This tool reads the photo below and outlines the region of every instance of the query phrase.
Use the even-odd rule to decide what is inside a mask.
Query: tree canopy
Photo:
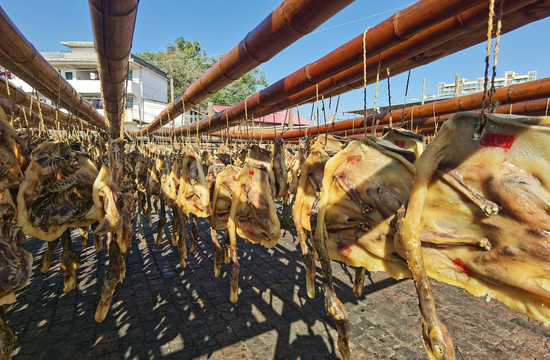
[[[147,51],[143,53],[137,54],[137,56],[157,67],[168,74],[174,81],[174,87],[175,97],[179,96],[209,68],[220,59],[213,57],[208,57],[198,41],[192,41],[186,40],[182,37],[178,37],[173,43],[168,45],[166,50],[157,52],[151,52]],[[261,88],[268,85],[264,73],[256,69],[254,69],[215,94],[211,96],[208,100],[217,105],[224,105],[231,106],[243,100],[248,96],[256,92]]]

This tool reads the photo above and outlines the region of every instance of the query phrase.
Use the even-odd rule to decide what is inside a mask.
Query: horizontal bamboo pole
[[[139,0],[114,1],[94,0],[89,0],[89,5],[95,48],[98,58],[99,77],[101,84],[103,103],[103,107],[107,121],[108,131],[112,138],[117,138],[123,135],[123,120],[125,109],[125,100],[130,56],[138,5]]]

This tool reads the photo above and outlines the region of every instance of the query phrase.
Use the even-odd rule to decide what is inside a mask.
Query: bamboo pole
[[[89,0],[89,4],[95,47],[98,58],[98,63],[105,116],[108,122],[108,130],[112,138],[118,138],[123,133],[123,123],[125,108],[127,81],[129,70],[129,61],[139,0],[114,1],[96,0]]]

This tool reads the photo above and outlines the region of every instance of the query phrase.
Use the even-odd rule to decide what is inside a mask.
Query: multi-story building
[[[166,73],[136,56],[131,54],[129,64],[129,71],[127,83],[126,108],[124,122],[125,129],[136,130],[141,126],[150,122],[167,106],[169,78]],[[93,42],[76,41],[60,42],[70,49],[65,52],[41,52],[42,56],[72,85],[79,94],[92,103],[101,114],[103,113],[100,84],[97,63],[97,57]],[[33,89],[22,80],[12,75],[11,81],[25,91],[30,93]]]
[[[460,78],[459,80],[452,83],[448,83],[440,82],[438,85],[438,97],[448,97],[456,95],[459,96],[466,94],[481,92],[483,91],[484,82],[484,78],[479,78],[476,80],[471,81],[465,78]],[[513,71],[506,71],[503,77],[495,77],[494,83],[496,88],[504,87],[533,80],[536,80],[537,71],[531,71],[524,75],[520,75]],[[455,90],[456,84],[458,82],[458,89]],[[490,86],[490,78],[489,81],[488,86]]]

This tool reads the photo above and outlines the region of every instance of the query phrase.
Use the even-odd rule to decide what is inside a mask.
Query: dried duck
[[[256,145],[251,145],[243,167],[237,175],[237,182],[233,195],[227,228],[230,242],[231,266],[230,276],[231,282],[230,299],[234,304],[238,298],[238,285],[239,263],[237,253],[236,235],[252,243],[258,243],[268,248],[275,246],[280,238],[280,225],[273,198],[275,191],[275,177],[272,169],[270,152]]]
[[[311,226],[314,231],[313,241],[322,269],[326,311],[334,319],[338,333],[338,342],[340,351],[344,359],[350,359],[349,340],[349,323],[346,310],[334,292],[330,260],[334,259],[349,265],[374,271],[388,271],[393,277],[401,278],[408,275],[406,264],[396,253],[393,243],[397,211],[408,199],[414,176],[414,168],[411,162],[415,160],[414,153],[402,149],[389,142],[373,138],[354,141],[324,164],[324,171],[318,204],[313,204],[310,217]],[[358,278],[356,286],[362,286],[360,270]],[[309,157],[315,156],[314,146]],[[309,175],[309,171],[302,171],[303,175]]]
[[[103,165],[94,184],[93,200],[96,205],[103,213],[103,219],[93,232],[98,235],[108,234],[107,239],[107,244],[109,256],[109,264],[105,274],[101,297],[96,309],[95,316],[96,322],[103,322],[110,306],[116,285],[125,278],[125,255],[127,248],[130,244],[133,236],[132,222],[136,212],[136,183],[133,177],[133,169],[129,161],[125,157],[124,151],[125,139],[117,139],[110,142],[109,163]]]
[[[315,270],[315,258],[307,243],[307,236],[306,231],[311,232],[310,217],[315,212],[314,207],[317,207],[321,189],[325,165],[330,158],[342,150],[344,146],[343,142],[331,135],[322,134],[311,147],[310,151],[301,168],[299,181],[297,187],[296,196],[293,208],[293,219],[299,240],[302,258],[306,272],[306,284],[308,296],[312,299],[315,295],[315,288],[314,284]]]

